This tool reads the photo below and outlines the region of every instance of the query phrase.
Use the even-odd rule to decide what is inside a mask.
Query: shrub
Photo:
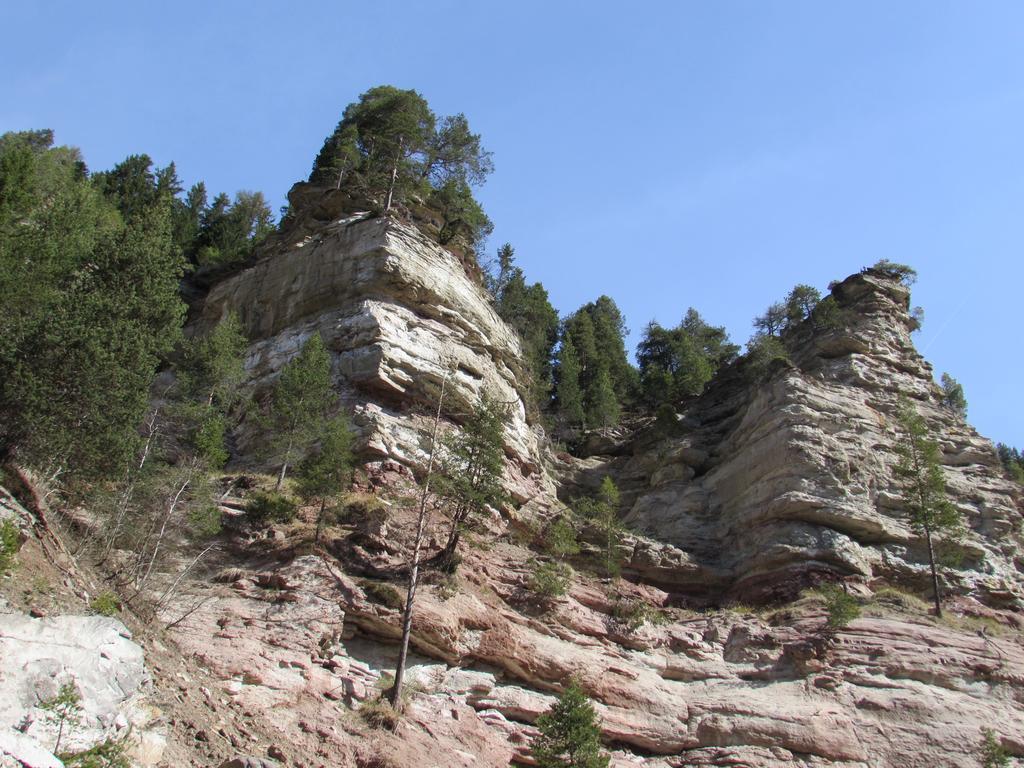
[[[352,520],[365,520],[370,521],[387,519],[387,508],[378,496],[369,493],[353,491],[344,495],[343,500],[344,516]]]
[[[567,565],[563,563],[547,562],[549,563],[535,563],[532,573],[528,581],[528,588],[535,595],[544,599],[553,599],[565,595],[568,590],[569,583],[573,570]]]
[[[1002,747],[1000,740],[992,729],[986,728],[982,730],[984,738],[982,745],[982,768],[1006,768],[1010,765],[1008,752]]]
[[[85,751],[77,753],[60,755],[61,760],[70,768],[131,768],[131,763],[125,751],[123,743],[119,741],[107,740]]]
[[[919,613],[928,613],[929,607],[927,603],[912,593],[890,586],[874,590],[874,603],[906,612]]]
[[[258,524],[283,523],[293,520],[297,511],[297,505],[292,499],[283,494],[270,491],[257,491],[252,496],[246,506],[247,513],[252,521]]]
[[[824,599],[825,606],[828,617],[827,622],[828,628],[834,630],[845,627],[853,620],[860,616],[861,610],[857,600],[840,586],[835,584],[829,584],[821,587],[819,591]]]
[[[188,513],[188,520],[191,531],[200,538],[209,538],[217,535],[222,530],[222,519],[220,509],[215,505],[210,504],[190,509]]]
[[[913,284],[917,278],[917,274],[916,270],[908,265],[893,262],[886,259],[882,259],[869,268],[862,269],[862,272],[873,272],[880,273],[890,279],[897,280],[907,287]]]
[[[359,583],[367,597],[375,602],[379,603],[396,610],[402,610],[405,605],[405,598],[401,591],[394,586],[388,583],[364,579]]]
[[[358,714],[371,728],[390,731],[395,731],[400,721],[400,715],[384,698],[366,701],[358,710]]]
[[[776,336],[763,334],[757,334],[747,343],[746,363],[744,371],[748,378],[755,381],[763,378],[767,375],[775,361],[790,362],[788,353],[781,339]]]
[[[667,622],[667,617],[664,612],[638,599],[627,598],[618,600],[613,604],[611,614],[614,619],[633,632],[646,624],[658,625]]]
[[[559,518],[549,527],[544,543],[545,549],[550,555],[560,558],[578,554],[580,549],[573,526],[563,518]]]
[[[89,607],[93,613],[105,616],[112,617],[117,615],[121,608],[120,603],[116,595],[113,592],[107,591],[102,593],[92,600]]]
[[[8,519],[4,519],[0,524],[0,575],[3,575],[12,569],[15,563],[15,558],[20,547],[21,539],[21,535],[19,530],[12,520]]]
[[[610,757],[601,750],[599,720],[592,703],[583,692],[578,682],[573,680],[550,710],[539,717],[536,723],[539,733],[531,745],[530,750],[539,768],[608,768]]]

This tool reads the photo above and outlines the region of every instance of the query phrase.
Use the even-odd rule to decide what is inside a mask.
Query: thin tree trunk
[[[402,155],[404,144],[404,139],[400,137],[398,150],[392,168],[391,177],[385,207],[385,213],[390,210],[392,203],[394,189],[396,184],[399,161]]]
[[[326,502],[326,497],[321,499],[320,509],[318,513],[315,532],[315,543],[319,544],[321,538],[324,521],[325,508]]]
[[[931,534],[930,530],[926,529],[926,538],[928,549],[934,597],[934,603],[936,616],[940,618],[942,617],[940,584],[937,572]]]
[[[275,487],[275,491],[280,492],[284,482],[288,465],[288,457],[290,456],[293,445],[291,439],[288,444],[284,455],[285,455],[282,465]]]
[[[388,693],[388,698],[393,708],[398,709],[403,684],[409,644],[415,595],[418,583],[419,562],[426,519],[430,482],[434,464],[437,437],[448,375],[447,371],[442,381],[432,432],[427,470],[420,498],[416,533],[409,576],[406,601],[403,615],[402,634],[398,660],[396,664],[394,684]]]

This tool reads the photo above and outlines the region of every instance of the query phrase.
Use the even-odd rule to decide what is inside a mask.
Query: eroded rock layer
[[[460,260],[422,235],[416,228],[390,219],[355,216],[334,221],[294,244],[281,244],[253,267],[215,285],[202,303],[195,326],[200,331],[236,311],[252,343],[246,367],[256,391],[264,390],[313,333],[320,332],[333,356],[333,373],[360,430],[363,450],[371,456],[395,460],[415,470],[424,465],[424,438],[443,379],[447,376],[444,412],[455,418],[468,412],[484,392],[508,407],[505,437],[510,463],[507,481],[514,497],[521,503],[549,490],[541,469],[540,436],[527,421],[523,395],[526,379],[518,336],[496,315],[483,289],[466,274]],[[259,436],[243,435],[242,452],[255,453],[251,441]]]
[[[942,403],[930,367],[912,346],[908,289],[883,274],[870,271],[850,277],[835,287],[833,294],[842,314],[835,328],[816,328],[810,319],[793,330],[787,340],[792,362],[779,361],[758,381],[740,365],[728,370],[683,413],[678,436],[663,439],[641,438],[632,455],[613,464],[617,476],[631,492],[627,522],[685,553],[689,577],[676,580],[678,591],[754,600],[791,596],[817,574],[885,579],[924,588],[928,559],[923,540],[909,526],[895,472],[900,431],[896,416],[901,396],[921,412],[941,446],[948,491],[966,526],[961,541],[940,547],[948,564],[942,575],[953,591],[974,594],[988,602],[1018,605],[1021,598],[1020,487],[1004,478],[994,446]]]

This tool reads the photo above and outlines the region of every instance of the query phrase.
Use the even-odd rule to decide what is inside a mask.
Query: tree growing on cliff
[[[925,538],[930,566],[936,616],[942,617],[940,581],[937,570],[933,537],[939,534],[954,536],[959,532],[962,523],[960,515],[947,496],[938,443],[930,437],[926,422],[908,401],[904,399],[900,402],[897,418],[902,434],[897,448],[899,459],[896,468],[896,475],[902,482],[903,498],[907,515],[914,531]]]
[[[953,377],[947,373],[942,373],[940,381],[940,385],[942,392],[941,401],[943,405],[951,410],[962,418],[965,418],[967,413],[967,402],[962,385]]]
[[[572,680],[554,705],[537,719],[536,726],[540,732],[531,745],[531,754],[540,768],[607,768],[611,758],[601,749],[599,720],[593,705],[583,691],[578,681]]]
[[[611,477],[605,476],[595,497],[576,500],[573,510],[583,518],[589,520],[598,532],[602,564],[606,578],[616,577],[620,571],[619,549],[624,528],[618,516],[618,510],[620,503],[620,492]]]
[[[272,450],[281,463],[276,490],[281,491],[289,466],[301,458],[317,438],[320,427],[335,399],[331,385],[329,356],[320,333],[316,332],[305,343],[297,356],[283,368],[272,394],[266,421]]]
[[[450,503],[451,519],[448,540],[434,560],[440,569],[449,572],[454,571],[458,564],[457,551],[463,527],[470,515],[483,513],[487,507],[501,504],[505,498],[502,479],[505,458],[504,451],[504,422],[507,417],[507,407],[485,394],[471,412],[459,431],[448,435],[443,441],[442,472],[437,484],[438,492]]]
[[[352,466],[352,448],[353,436],[347,417],[341,413],[323,423],[319,433],[319,449],[305,458],[300,464],[297,471],[297,491],[305,501],[319,501],[314,541],[320,541],[329,506],[351,482]]]

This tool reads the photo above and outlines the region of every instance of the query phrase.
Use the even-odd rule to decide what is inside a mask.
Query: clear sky
[[[753,317],[800,281],[820,288],[882,258],[913,264],[921,273],[913,298],[927,313],[916,343],[939,372],[949,371],[966,387],[971,421],[985,435],[1024,448],[1024,414],[1017,403],[1023,373],[1020,290],[1024,276],[1024,4],[1017,2],[866,1],[624,2],[449,1],[417,2],[3,2],[4,46],[0,48],[0,131],[51,127],[59,142],[80,146],[91,169],[104,169],[131,153],[147,152],[161,165],[174,160],[186,184],[204,178],[211,191],[262,190],[278,206],[292,182],[306,176],[316,152],[348,103],[374,84],[418,89],[439,115],[462,111],[493,153],[497,170],[478,195],[497,226],[490,247],[510,240],[529,279],[542,281],[564,314],[605,292],[617,301],[632,330],[631,345],[649,319],[674,325],[690,305],[744,343]]]

